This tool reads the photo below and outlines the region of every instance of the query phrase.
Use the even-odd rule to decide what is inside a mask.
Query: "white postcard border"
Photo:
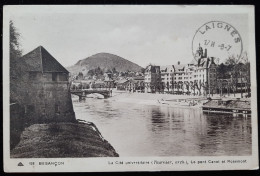
[[[9,119],[10,114],[9,111],[9,50],[9,19],[13,12],[18,13],[32,13],[37,12],[42,13],[46,13],[48,9],[57,12],[75,13],[73,9],[80,13],[84,13],[85,6],[4,6],[3,11],[4,16],[3,21],[3,103],[3,115],[4,131],[3,135],[4,153],[4,171],[7,172],[93,172],[116,171],[160,171],[183,170],[247,170],[258,169],[258,125],[257,100],[256,65],[255,46],[255,29],[254,6],[236,6],[238,5],[229,6],[160,6],[160,10],[157,6],[141,6],[94,6],[88,7],[88,13],[101,13],[105,9],[107,13],[170,13],[174,14],[179,13],[248,13],[249,39],[249,56],[251,63],[251,83],[252,95],[251,99],[252,113],[252,156],[220,156],[200,157],[196,156],[174,157],[135,157],[103,158],[47,158],[15,159],[10,158],[9,140],[10,136]],[[160,161],[171,161],[175,164],[126,164],[126,162],[147,162],[145,161],[154,162],[155,160]],[[41,162],[54,163],[54,164],[39,166],[38,164],[33,166],[29,165],[30,161],[37,163]],[[246,163],[227,163],[228,160],[246,160]],[[191,160],[196,162],[201,161],[207,161],[207,164],[190,164]],[[225,163],[215,164],[208,161],[225,161]],[[20,162],[24,163],[24,167],[16,166]],[[189,164],[179,164],[182,162],[189,162]],[[114,8],[118,8],[115,12]],[[108,164],[112,162],[115,164]]]

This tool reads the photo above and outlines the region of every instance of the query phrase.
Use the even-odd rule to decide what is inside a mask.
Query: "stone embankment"
[[[15,148],[11,150],[11,158],[48,158],[79,157],[117,157],[119,156],[114,149],[102,136],[95,125],[92,123],[85,122],[71,123],[67,123],[62,123],[36,124],[30,126],[23,131],[20,142]]]
[[[203,112],[212,113],[231,114],[233,114],[233,116],[242,115],[245,117],[250,117],[251,115],[251,103],[249,99],[245,100],[235,99],[213,99],[204,104],[202,107]]]

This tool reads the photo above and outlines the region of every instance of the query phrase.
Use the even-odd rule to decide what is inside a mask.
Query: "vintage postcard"
[[[124,171],[165,171],[188,170],[249,170],[258,169],[258,127],[256,70],[254,6],[248,5],[217,6],[213,5],[201,6],[153,6],[149,5],[121,6],[112,5],[66,6],[22,6],[16,5],[3,7],[3,60],[4,144],[4,172],[89,172]]]

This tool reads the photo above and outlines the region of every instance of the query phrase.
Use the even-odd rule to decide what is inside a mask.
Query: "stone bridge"
[[[84,99],[88,94],[92,94],[96,93],[100,94],[104,96],[104,98],[108,98],[108,97],[112,96],[112,90],[70,90],[71,94],[73,94],[79,96],[80,101],[83,97]]]

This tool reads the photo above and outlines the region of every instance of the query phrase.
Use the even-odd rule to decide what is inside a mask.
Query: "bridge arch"
[[[110,98],[108,97],[112,96],[112,91],[110,90],[71,90],[71,94],[73,94],[79,96],[79,98],[85,97],[90,94],[99,94],[104,96],[104,98]]]

